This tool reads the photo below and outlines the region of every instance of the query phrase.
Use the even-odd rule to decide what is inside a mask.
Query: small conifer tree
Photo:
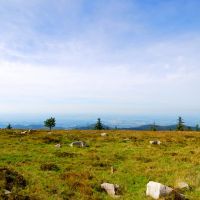
[[[184,122],[182,118],[183,117],[178,117],[178,121],[177,128],[178,131],[184,131],[185,127]]]
[[[103,125],[102,125],[100,117],[99,119],[98,117],[97,122],[95,125],[95,129],[98,130],[102,130],[103,129]]]
[[[155,121],[151,127],[151,131],[157,131],[157,128],[155,123]]]
[[[10,130],[11,128],[12,130],[12,128],[11,124],[8,124],[8,126],[6,128]]]

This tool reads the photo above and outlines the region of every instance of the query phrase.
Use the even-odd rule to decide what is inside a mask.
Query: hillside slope
[[[131,200],[142,200],[147,199],[145,195],[146,185],[149,180],[157,181],[172,187],[175,186],[177,181],[186,181],[193,189],[184,193],[191,200],[198,200],[200,196],[199,165],[200,167],[200,133],[196,132],[156,132],[134,131],[105,131],[108,135],[104,137],[100,136],[101,131],[76,130],[70,131],[54,131],[50,134],[48,131],[37,131],[28,135],[22,135],[19,130],[14,130],[10,131],[4,130],[0,130],[0,176],[3,169],[14,177],[18,177],[9,188],[11,195],[22,199],[26,197],[32,200],[42,199],[45,200],[65,199],[98,200],[106,200],[110,199],[106,193],[100,189],[101,182],[108,182],[118,184],[121,189],[122,199]],[[90,146],[85,148],[69,147],[70,142],[79,140],[86,142]],[[159,139],[163,144],[155,146],[149,145],[149,140]],[[5,182],[0,181],[0,195],[3,195],[3,191]],[[60,149],[54,146],[59,143],[62,145]],[[111,167],[114,167],[114,174],[111,173]],[[4,180],[2,175],[1,180]]]

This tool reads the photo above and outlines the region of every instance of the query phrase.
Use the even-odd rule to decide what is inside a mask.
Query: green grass
[[[14,130],[10,131],[4,130],[0,130],[0,168],[5,167],[22,175],[27,182],[26,188],[21,188],[14,185],[11,194],[22,198],[27,195],[29,199],[54,200],[80,200],[98,200],[103,199],[107,200],[112,199],[99,187],[102,182],[108,182],[120,185],[122,196],[120,199],[131,200],[141,200],[148,199],[145,195],[146,185],[150,180],[159,182],[174,187],[177,181],[185,181],[193,188],[184,194],[191,200],[196,200],[200,199],[200,133],[196,132],[158,132],[114,131],[54,131],[51,135],[44,131],[40,131],[27,135],[20,135],[20,130]],[[81,140],[89,144],[89,147],[83,148],[70,147],[69,144],[77,140]],[[0,176],[0,194],[2,194],[5,186],[5,181]],[[161,141],[162,145],[150,145],[149,140],[157,139]],[[53,146],[59,142],[63,145],[59,150]],[[109,136],[103,137],[99,136],[101,132],[107,132]],[[111,175],[111,166],[114,166],[114,173]],[[127,138],[131,139],[129,141],[125,140]]]

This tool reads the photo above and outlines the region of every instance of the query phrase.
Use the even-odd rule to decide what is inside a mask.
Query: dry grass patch
[[[52,163],[45,163],[41,165],[40,168],[42,171],[59,171],[60,169],[56,164]]]

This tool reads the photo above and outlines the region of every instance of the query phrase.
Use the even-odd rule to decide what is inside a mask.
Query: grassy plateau
[[[169,132],[133,131],[121,131],[117,130],[103,131],[82,131],[78,130],[52,131],[53,132],[39,130],[29,134],[21,134],[21,130],[0,130],[0,199],[17,200],[105,200],[112,199],[100,187],[101,183],[106,182],[120,185],[120,191],[121,199],[128,200],[151,200],[145,195],[146,185],[149,181],[155,181],[175,188],[178,181],[186,181],[192,188],[184,193],[189,200],[196,200],[200,199],[200,132],[179,132],[173,131]],[[70,147],[69,144],[75,141],[85,141],[89,146],[84,148]],[[159,140],[163,143],[160,145],[150,145],[149,140]],[[8,195],[5,195],[5,189],[12,192]],[[62,145],[60,149],[54,146],[59,143]],[[100,135],[104,132],[108,133],[104,138]],[[111,174],[111,166],[114,172]]]

